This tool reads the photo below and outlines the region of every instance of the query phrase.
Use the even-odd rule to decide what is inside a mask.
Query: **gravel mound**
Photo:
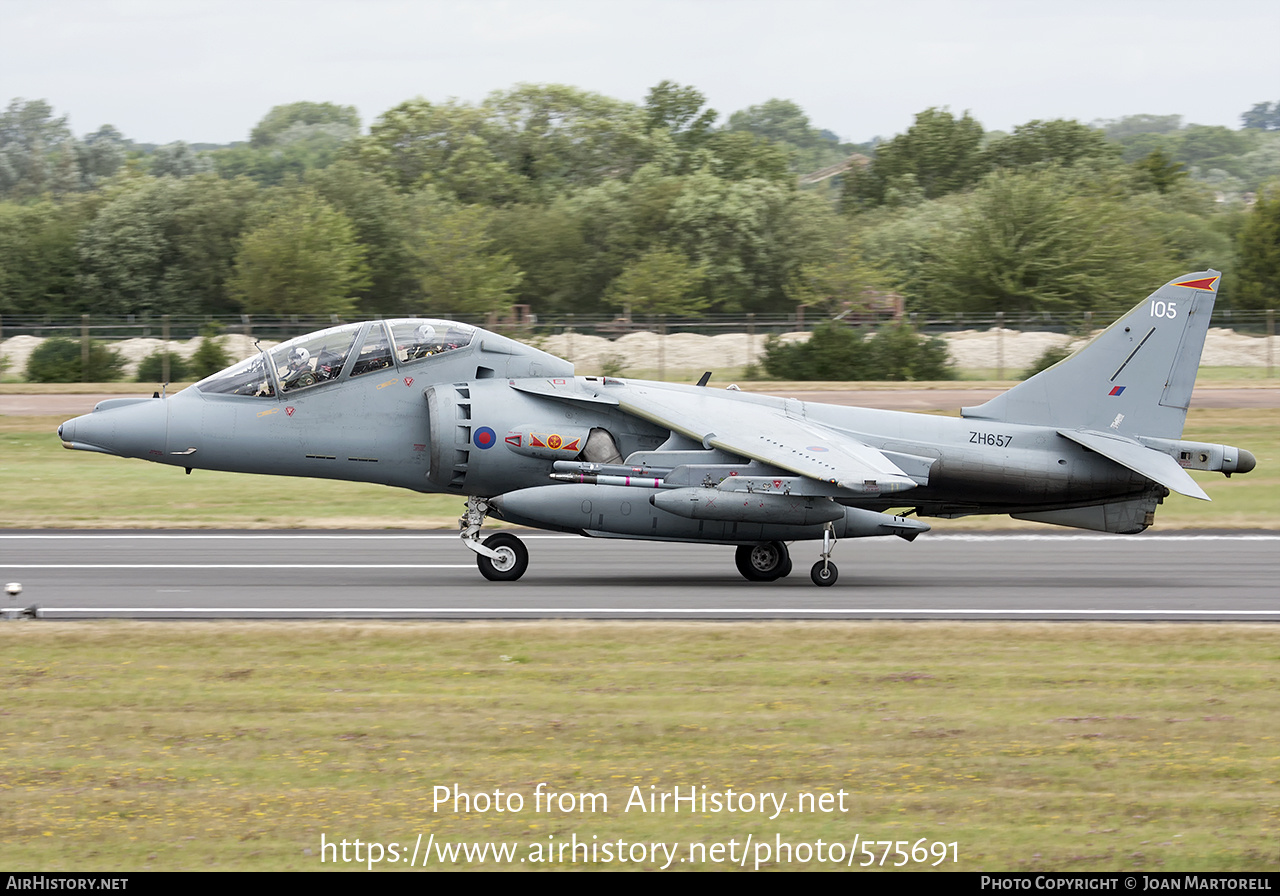
[[[684,333],[662,336],[641,330],[611,340],[598,336],[567,332],[535,340],[533,345],[575,363],[580,373],[595,374],[605,369],[653,371],[660,367],[688,370],[723,369],[761,363],[767,337],[735,333],[712,336]],[[1031,366],[1048,348],[1066,346],[1073,351],[1088,340],[1047,332],[1029,332],[993,329],[981,331],[969,330],[942,335],[957,368],[991,368],[1003,365],[1008,377]],[[1269,340],[1220,328],[1209,329],[1201,364],[1208,366],[1266,367]],[[133,338],[111,344],[126,358],[125,377],[135,378],[140,361],[165,347],[189,359],[201,340],[165,342],[154,338]],[[0,343],[0,353],[7,376],[21,376],[32,351],[44,340],[36,336],[15,336]],[[248,357],[256,352],[253,338],[233,333],[219,337],[232,362]],[[810,333],[793,331],[778,337],[786,344],[808,340]],[[262,341],[260,348],[272,349],[278,342]]]

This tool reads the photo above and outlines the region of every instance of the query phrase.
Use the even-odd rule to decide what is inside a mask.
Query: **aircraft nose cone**
[[[167,416],[164,400],[156,399],[120,400],[102,401],[92,413],[65,422],[57,428],[64,447],[128,457],[158,459],[165,454],[167,431]]]

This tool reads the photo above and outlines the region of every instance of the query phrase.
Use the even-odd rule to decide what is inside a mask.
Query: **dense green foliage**
[[[327,102],[299,102],[271,108],[243,143],[210,149],[177,141],[161,147],[137,147],[108,124],[79,139],[47,102],[15,100],[0,114],[0,314],[20,316],[203,314],[453,315],[480,322],[519,301],[541,316],[609,314],[629,305],[637,315],[761,312],[836,315],[873,293],[902,295],[910,310],[928,313],[1115,310],[1180,272],[1210,266],[1226,271],[1221,304],[1243,308],[1275,306],[1274,199],[1248,205],[1280,172],[1280,139],[1272,103],[1245,113],[1243,130],[1183,124],[1180,117],[1142,115],[1109,122],[1034,120],[1005,133],[986,132],[973,114],[925,109],[903,135],[855,148],[814,125],[796,102],[775,98],[722,117],[696,88],[663,80],[637,105],[564,85],[519,85],[476,102],[410,99],[379,115],[363,136],[356,109]],[[852,158],[844,174],[802,186],[799,177]]]
[[[1027,379],[1049,368],[1070,356],[1071,352],[1065,347],[1049,347],[1042,352],[1022,374],[1022,379]]]
[[[204,328],[201,343],[193,353],[188,362],[189,374],[193,380],[199,380],[209,376],[227,367],[232,360],[217,337],[217,328],[212,326]]]
[[[147,356],[140,362],[135,380],[139,382],[157,383],[186,381],[191,375],[186,360],[174,352],[157,351]],[[168,377],[165,376],[164,366],[166,354],[168,358]]]
[[[1113,312],[1127,307],[1167,277],[1167,271],[1178,266],[1162,243],[1159,223],[1150,222],[1146,207],[1133,202],[1117,202],[1093,183],[1081,183],[1069,172],[1052,168],[1023,173],[1000,171],[987,178],[980,187],[959,200],[960,226],[938,235],[916,278],[913,288],[930,299],[934,307],[966,311],[1034,312],[1093,311]]]
[[[264,147],[286,145],[296,142],[309,129],[324,129],[331,133],[353,136],[359,131],[360,123],[355,107],[326,103],[298,102],[289,105],[274,107],[253,130],[250,136],[251,147],[260,149]]]
[[[917,115],[914,123],[905,134],[899,135],[878,148],[870,165],[857,171],[849,179],[844,198],[846,209],[851,211],[884,205],[894,206],[938,198],[972,186],[990,166],[981,151],[983,128],[967,113],[957,120],[948,110],[932,108]]]
[[[618,276],[606,298],[610,303],[644,316],[663,315],[682,316],[694,316],[703,312],[707,305],[705,298],[696,294],[703,279],[703,267],[693,267],[682,253],[659,247],[648,252],[631,264]]]
[[[1240,268],[1239,306],[1253,308],[1276,308],[1280,303],[1280,186],[1261,195],[1248,215],[1239,235],[1242,262]]]
[[[1276,131],[1280,129],[1280,102],[1272,103],[1258,103],[1249,111],[1242,114],[1241,119],[1245,128]]]
[[[279,206],[268,209],[259,223],[243,236],[229,288],[249,313],[315,314],[347,315],[355,309],[355,292],[367,279],[364,248],[358,244],[354,227],[344,215],[312,192],[297,192]]]
[[[26,381],[34,383],[109,382],[120,379],[123,373],[124,359],[119,353],[95,340],[89,340],[88,365],[83,364],[83,351],[81,341],[63,337],[53,337],[44,340],[30,355],[26,370]]]
[[[955,374],[949,363],[947,348],[943,340],[919,334],[906,324],[886,324],[870,335],[859,329],[835,321],[818,326],[806,342],[784,343],[776,339],[769,339],[763,364],[770,375],[779,379],[848,381],[857,380],[880,380],[903,381],[954,379]]]

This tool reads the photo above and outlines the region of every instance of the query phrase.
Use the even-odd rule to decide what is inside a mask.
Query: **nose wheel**
[[[517,537],[508,533],[499,532],[489,536],[483,541],[483,546],[491,551],[493,555],[477,554],[477,566],[482,575],[487,579],[493,581],[514,581],[520,578],[527,569],[529,560],[527,549]]]
[[[479,533],[489,509],[487,502],[480,498],[470,497],[467,502],[466,510],[459,521],[462,540],[465,546],[477,555],[477,566],[481,574],[490,581],[514,581],[520,578],[528,568],[529,557],[527,549],[516,535],[503,532],[494,533],[480,542]]]

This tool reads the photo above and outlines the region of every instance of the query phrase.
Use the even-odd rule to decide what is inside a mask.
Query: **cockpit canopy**
[[[263,351],[197,383],[195,388],[202,392],[260,397],[271,397],[359,376],[384,369],[411,367],[451,353],[469,349],[477,331],[463,324],[440,320],[413,318],[341,325],[292,339],[268,351]]]

